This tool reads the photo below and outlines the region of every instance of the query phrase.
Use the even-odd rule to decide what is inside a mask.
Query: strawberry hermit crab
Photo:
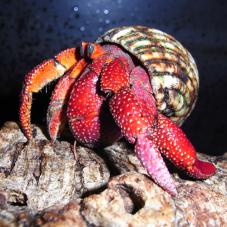
[[[195,149],[179,127],[192,110],[196,101],[199,83],[198,72],[194,60],[188,51],[177,41],[169,35],[158,30],[140,26],[114,28],[107,32],[94,43],[82,43],[80,48],[65,49],[53,58],[43,62],[26,75],[22,92],[20,111],[20,120],[23,131],[28,140],[32,139],[30,116],[32,100],[32,93],[40,91],[46,85],[56,79],[60,78],[53,92],[49,106],[47,117],[49,134],[52,141],[56,140],[59,130],[66,118],[76,140],[87,146],[107,145],[123,137],[135,146],[135,153],[153,180],[171,194],[176,195],[176,186],[163,160],[161,154],[178,167],[184,170],[191,176],[197,179],[204,179],[212,175],[216,170],[215,165],[197,159]]]

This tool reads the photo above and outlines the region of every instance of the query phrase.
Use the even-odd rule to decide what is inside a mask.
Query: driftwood
[[[218,171],[215,175],[204,181],[194,181],[184,176],[179,176],[173,169],[173,175],[178,184],[178,196],[173,198],[154,183],[148,176],[128,144],[123,142],[119,142],[102,150],[95,151],[78,145],[75,151],[73,145],[65,141],[52,144],[44,135],[38,126],[34,126],[33,132],[35,139],[28,144],[18,125],[13,122],[7,122],[0,131],[0,226],[122,226],[225,226],[227,222],[227,198],[226,194],[227,170],[227,154],[220,157],[211,157],[203,155],[199,158],[208,159],[216,164]]]

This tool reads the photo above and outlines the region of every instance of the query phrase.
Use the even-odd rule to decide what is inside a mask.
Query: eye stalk
[[[105,54],[105,52],[101,45],[100,45],[96,43],[90,43],[82,42],[79,48],[79,52],[81,57],[84,58],[86,58],[92,60],[104,54]]]
[[[90,43],[87,45],[87,57],[91,58],[93,53],[95,49],[94,44]]]

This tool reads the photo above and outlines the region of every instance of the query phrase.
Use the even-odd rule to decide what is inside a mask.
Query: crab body
[[[216,169],[213,164],[198,160],[193,146],[179,127],[178,127],[193,109],[198,91],[198,73],[193,58],[174,38],[162,32],[139,26],[116,28],[109,31],[97,40],[98,44],[82,43],[81,48],[65,50],[52,59],[42,63],[26,75],[22,96],[20,110],[20,119],[23,131],[28,139],[32,138],[30,123],[30,111],[32,100],[32,93],[37,92],[44,86],[54,79],[60,78],[53,92],[48,110],[47,118],[49,133],[52,140],[56,140],[59,130],[67,120],[76,140],[87,146],[109,145],[123,137],[135,146],[135,153],[154,181],[171,194],[176,195],[176,186],[163,160],[162,155],[169,159],[178,167],[184,170],[190,175],[198,179],[205,179],[214,173]]]

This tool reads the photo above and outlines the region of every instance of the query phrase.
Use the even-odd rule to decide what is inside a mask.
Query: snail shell
[[[193,58],[189,52],[173,37],[161,31],[142,26],[125,26],[114,28],[108,31],[97,40],[98,43],[113,43],[119,45],[130,53],[140,61],[149,74],[157,107],[159,111],[173,120],[176,124],[181,125],[185,119],[189,116],[195,105],[197,99],[199,86],[199,79],[197,67]]]

